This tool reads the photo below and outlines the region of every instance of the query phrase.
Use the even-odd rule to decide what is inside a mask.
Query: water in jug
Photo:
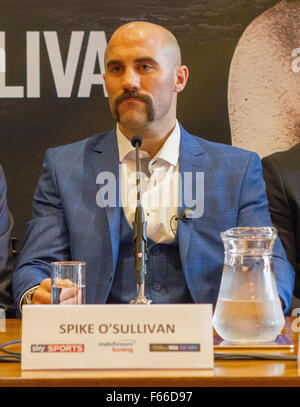
[[[274,274],[272,258],[273,247],[278,234],[274,227],[238,227],[227,230],[221,234],[225,250],[224,266],[219,293],[213,317],[213,325],[216,331],[225,341],[240,344],[273,342],[284,327],[285,322]]]

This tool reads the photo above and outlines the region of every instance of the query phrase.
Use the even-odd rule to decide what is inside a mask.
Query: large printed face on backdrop
[[[186,67],[180,67],[180,52],[177,44],[167,31],[161,27],[146,23],[132,23],[122,27],[115,33],[109,43],[106,51],[105,62],[106,71],[103,75],[109,99],[110,108],[115,119],[120,123],[121,127],[134,130],[142,129],[151,126],[169,122],[173,124],[176,116],[176,94],[183,89],[187,79]]]
[[[262,158],[277,151],[286,150],[300,142],[300,0],[283,0],[256,18],[247,28],[243,34],[235,50],[230,69],[228,92],[228,103],[230,123],[233,145],[257,152]]]

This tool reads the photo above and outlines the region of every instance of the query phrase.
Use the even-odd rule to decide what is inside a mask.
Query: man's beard
[[[119,123],[120,121],[120,117],[118,109],[118,107],[121,101],[128,98],[134,98],[139,99],[144,101],[146,105],[146,111],[148,122],[152,122],[154,119],[155,113],[152,99],[147,95],[142,94],[138,92],[134,91],[135,92],[125,92],[121,95],[117,97],[114,103],[113,110],[113,114],[115,118]]]

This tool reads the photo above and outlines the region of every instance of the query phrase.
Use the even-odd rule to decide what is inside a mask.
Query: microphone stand
[[[141,201],[140,169],[139,148],[142,144],[142,140],[141,136],[136,136],[130,141],[136,150],[136,175],[137,197],[137,204],[135,214],[135,220],[133,223],[133,238],[135,254],[135,270],[137,282],[137,294],[136,298],[130,301],[131,304],[150,304],[152,301],[148,299],[144,296],[145,289],[145,285],[146,263],[148,259],[147,252],[147,246],[146,223],[144,217],[144,213]]]

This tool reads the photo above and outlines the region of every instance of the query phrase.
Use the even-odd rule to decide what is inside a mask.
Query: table
[[[167,387],[243,387],[300,387],[300,364],[298,365],[296,360],[216,360],[214,370],[210,371],[194,370],[119,370],[41,371],[21,371],[20,363],[0,362],[0,387],[107,387],[150,387],[154,388]],[[282,355],[297,355],[298,349],[298,333],[293,330],[298,321],[295,317],[287,317],[283,332],[294,345],[294,349],[279,350]],[[17,319],[6,320],[6,332],[0,332],[0,343],[21,339],[21,321]],[[9,350],[19,352],[21,349],[20,344],[10,345]]]

